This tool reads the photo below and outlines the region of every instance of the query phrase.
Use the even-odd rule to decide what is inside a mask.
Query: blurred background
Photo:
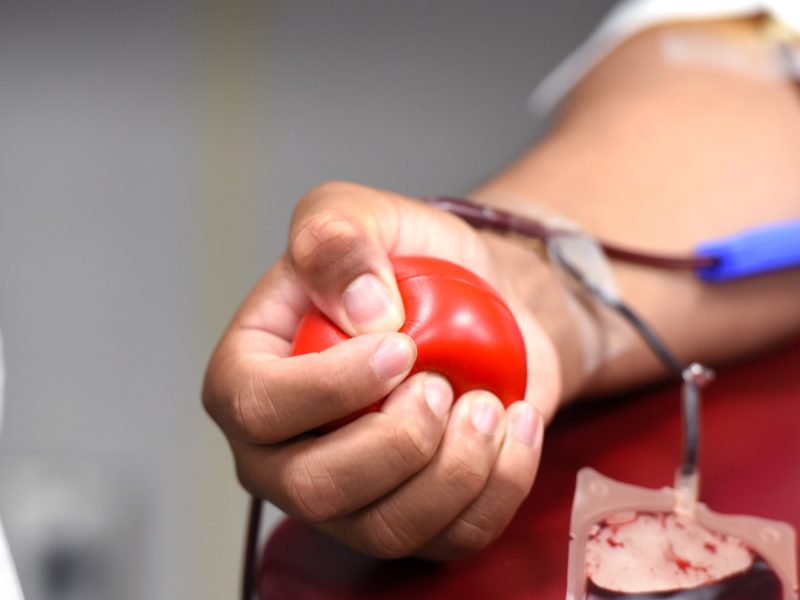
[[[0,441],[0,510],[28,599],[229,598],[237,594],[246,497],[237,484],[227,446],[200,406],[199,391],[207,357],[233,311],[254,281],[282,251],[292,207],[307,188],[328,179],[349,179],[414,195],[465,192],[531,143],[543,126],[525,113],[524,101],[532,86],[590,31],[612,1],[342,0],[171,2],[149,0],[3,1],[0,5],[0,318],[7,372],[5,423]]]

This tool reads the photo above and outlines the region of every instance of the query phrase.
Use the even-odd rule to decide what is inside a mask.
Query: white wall
[[[610,2],[558,1],[343,1],[165,3],[62,1],[0,3],[0,325],[5,339],[8,379],[6,421],[0,448],[0,504],[13,544],[33,528],[44,537],[18,550],[24,579],[37,571],[25,556],[57,538],[40,532],[93,528],[114,534],[111,572],[130,598],[231,598],[237,585],[245,495],[237,489],[226,445],[201,410],[198,396],[205,361],[219,332],[252,281],[281,251],[292,204],[305,189],[327,178],[351,179],[412,194],[462,192],[530,143],[537,129],[522,108],[527,91],[591,26]]]

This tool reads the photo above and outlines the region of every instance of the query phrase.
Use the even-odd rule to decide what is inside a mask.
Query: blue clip
[[[715,257],[719,262],[713,266],[697,268],[698,277],[707,282],[722,282],[789,268],[800,266],[800,220],[772,224],[743,231],[727,237],[702,243],[696,250],[696,257]]]

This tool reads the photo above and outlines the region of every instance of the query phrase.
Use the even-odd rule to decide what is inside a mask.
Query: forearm
[[[764,223],[800,217],[800,97],[786,80],[766,80],[722,71],[711,67],[666,64],[659,47],[662,31],[653,31],[629,41],[599,65],[574,93],[552,132],[543,142],[477,191],[474,196],[490,203],[517,202],[516,209],[525,212],[527,202],[563,215],[598,237],[652,251],[690,253],[697,243]],[[614,264],[614,273],[625,297],[654,327],[681,358],[716,363],[750,352],[796,333],[800,327],[800,272],[788,272],[717,286],[700,283],[692,273],[678,273]],[[566,324],[567,314],[553,309],[551,302],[540,299],[537,308],[552,336],[561,355],[565,395],[608,392],[652,379],[662,372],[656,360],[639,341],[584,381],[578,374],[574,331]],[[756,36],[749,24],[681,27],[727,36]]]

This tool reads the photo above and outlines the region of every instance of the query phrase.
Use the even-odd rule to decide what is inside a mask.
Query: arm
[[[234,317],[210,361],[203,392],[204,405],[229,439],[241,482],[249,490],[361,551],[388,558],[412,554],[436,558],[454,557],[486,546],[503,530],[532,486],[541,447],[542,427],[563,400],[582,394],[614,391],[659,376],[658,364],[638,345],[588,378],[582,373],[580,343],[560,285],[546,262],[512,240],[473,230],[459,219],[398,195],[349,184],[327,184],[310,192],[296,207],[286,252],[259,282]],[[540,203],[577,221],[588,231],[616,241],[656,250],[690,250],[694,243],[756,223],[796,216],[800,150],[800,107],[786,84],[766,84],[712,72],[683,71],[658,64],[651,33],[627,43],[600,65],[578,89],[548,138],[475,193],[476,198],[526,211],[529,202]],[[404,318],[387,256],[391,254],[429,254],[463,264],[491,282],[514,311],[525,338],[529,362],[529,383],[525,398],[506,409],[488,392],[474,392],[455,399],[447,382],[432,373],[406,378],[416,351],[408,338],[396,332]],[[797,331],[800,321],[796,296],[800,274],[788,273],[718,288],[702,286],[692,276],[616,267],[624,294],[684,357],[714,361],[750,351]],[[286,357],[297,322],[312,302],[355,338],[316,355]],[[310,438],[303,433],[389,395],[382,409],[329,434]]]
[[[703,25],[686,25],[651,31],[626,43],[594,69],[573,94],[549,137],[473,194],[475,198],[525,212],[526,198],[578,222],[587,232],[634,248],[689,254],[697,243],[761,224],[800,217],[800,95],[791,82],[727,73],[717,68],[667,63],[659,49],[665,31],[713,35],[754,45],[759,35],[753,23],[741,21]],[[792,271],[724,285],[704,285],[690,272],[675,273],[614,263],[615,275],[624,295],[685,360],[699,360],[712,364],[742,356],[800,331],[800,272]],[[652,379],[662,371],[650,352],[638,342],[583,383],[564,382],[568,394],[610,392]],[[563,365],[575,362],[563,340],[560,344]]]

